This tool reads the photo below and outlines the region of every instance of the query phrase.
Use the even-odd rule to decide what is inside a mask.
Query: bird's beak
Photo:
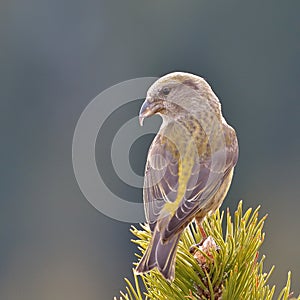
[[[162,101],[161,101],[158,99],[153,100],[153,99],[147,97],[142,105],[142,106],[139,113],[139,122],[142,127],[144,118],[146,118],[153,115],[158,112],[162,110],[164,106],[163,105]]]

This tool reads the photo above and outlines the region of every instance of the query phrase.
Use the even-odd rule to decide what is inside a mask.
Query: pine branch
[[[203,226],[208,236],[212,237],[213,242],[196,249],[192,255],[189,248],[201,241],[201,235],[194,223],[190,224],[183,233],[178,247],[176,265],[176,276],[173,283],[167,282],[157,270],[138,276],[134,274],[134,281],[133,285],[128,279],[125,279],[127,285],[125,293],[121,292],[121,300],[166,299],[176,300],[189,299],[193,300],[202,299],[222,300],[243,299],[251,300],[264,299],[269,300],[274,298],[275,287],[268,286],[268,280],[274,267],[266,274],[263,269],[264,255],[260,259],[258,251],[262,244],[264,239],[263,227],[266,216],[260,219],[258,215],[259,207],[254,211],[250,208],[243,214],[241,200],[232,220],[228,209],[227,214],[225,238],[223,232],[222,225],[224,213],[217,212],[204,221]],[[138,245],[138,249],[143,253],[148,245],[151,235],[147,225],[142,225],[141,231],[132,226],[131,232],[139,239],[132,241]],[[279,295],[278,300],[293,299],[290,290],[291,274],[289,271],[287,282]],[[145,292],[141,291],[141,283],[144,287]],[[141,258],[141,254],[137,254],[137,258]],[[300,300],[300,296],[296,299]]]

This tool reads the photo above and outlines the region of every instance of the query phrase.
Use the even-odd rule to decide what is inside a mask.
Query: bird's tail
[[[149,245],[135,270],[137,274],[138,273],[145,273],[151,270],[156,267],[165,278],[170,281],[173,281],[175,277],[175,261],[177,249],[178,242],[180,238],[180,234],[178,234],[168,240],[164,242],[162,241],[160,232],[157,230],[155,230]]]

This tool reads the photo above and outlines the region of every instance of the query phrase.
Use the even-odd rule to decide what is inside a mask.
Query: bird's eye
[[[165,95],[168,95],[170,92],[170,88],[169,87],[165,87],[162,89],[162,93]]]

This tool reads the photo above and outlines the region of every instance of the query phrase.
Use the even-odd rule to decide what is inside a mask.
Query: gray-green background
[[[262,212],[269,214],[265,229],[267,235],[261,252],[267,255],[266,270],[273,264],[277,266],[270,282],[282,287],[288,270],[293,271],[293,290],[300,293],[299,190],[299,154],[300,34],[299,1],[98,1],[4,0],[0,2],[0,119],[1,123],[0,258],[0,300],[110,299],[124,288],[123,276],[130,276],[135,247],[130,242],[129,224],[110,219],[93,208],[80,192],[72,170],[71,147],[74,128],[83,108],[102,90],[121,81],[142,76],[158,76],[177,70],[192,72],[205,77],[222,100],[225,117],[237,129],[240,145],[240,156],[231,190],[222,207],[235,208],[239,200],[243,199],[246,207],[262,206]],[[143,167],[145,152],[135,154],[136,162]],[[130,191],[123,190],[128,198]]]

